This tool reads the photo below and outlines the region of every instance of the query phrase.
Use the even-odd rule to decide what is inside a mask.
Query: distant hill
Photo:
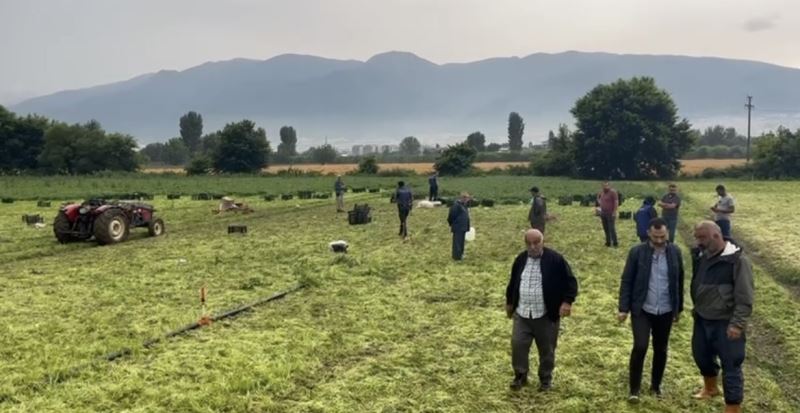
[[[698,126],[721,122],[741,129],[745,125],[744,96],[754,94],[756,107],[754,129],[773,128],[779,124],[800,128],[800,70],[751,61],[677,56],[568,52],[555,54],[536,53],[525,57],[495,58],[476,62],[438,65],[407,52],[390,52],[374,56],[365,62],[286,54],[262,61],[243,59],[207,63],[182,71],[162,71],[115,83],[32,98],[10,108],[20,114],[34,112],[68,122],[100,121],[106,129],[133,134],[142,145],[178,135],[178,118],[191,109],[203,114],[206,133],[220,128],[227,122],[248,118],[267,129],[270,140],[276,143],[281,125],[292,125],[297,129],[301,148],[321,143],[324,139],[343,148],[356,143],[396,143],[406,135],[415,135],[425,142],[452,142],[475,130],[482,130],[490,141],[505,140],[508,112],[517,111],[526,119],[525,141],[540,141],[561,122],[574,124],[568,111],[576,99],[598,84],[639,75],[654,76],[658,85],[671,93],[682,115]]]

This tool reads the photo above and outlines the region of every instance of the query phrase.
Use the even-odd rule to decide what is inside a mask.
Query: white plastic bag
[[[466,233],[465,238],[466,241],[474,241],[476,236],[476,231],[474,227],[470,227],[470,230]]]

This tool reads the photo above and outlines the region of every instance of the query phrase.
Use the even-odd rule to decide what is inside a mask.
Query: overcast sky
[[[0,0],[0,103],[7,104],[29,96],[123,80],[160,69],[184,69],[206,62],[241,57],[263,59],[285,53],[302,53],[327,57],[365,60],[375,54],[392,50],[409,51],[437,63],[462,62],[502,56],[523,56],[537,52],[560,52],[568,50],[725,57],[756,60],[800,68],[800,0],[329,0]]]

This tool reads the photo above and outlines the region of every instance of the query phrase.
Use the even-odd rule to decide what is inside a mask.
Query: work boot
[[[521,389],[522,387],[527,385],[527,375],[523,374],[515,374],[515,379],[511,382],[510,387],[511,389],[516,391]]]
[[[717,377],[704,377],[704,388],[694,395],[693,394],[693,398],[699,400],[706,400],[719,395],[720,391],[717,384]]]
[[[724,413],[741,413],[741,406],[738,404],[726,404],[724,411]]]

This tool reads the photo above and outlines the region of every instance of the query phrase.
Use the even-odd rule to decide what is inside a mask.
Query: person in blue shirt
[[[648,234],[648,228],[651,220],[658,216],[656,208],[654,207],[655,203],[654,197],[649,196],[644,199],[642,206],[634,215],[634,219],[636,224],[637,235],[641,242],[645,242],[649,239]]]
[[[429,201],[436,201],[438,198],[438,171],[434,171],[432,175],[428,178],[429,188]]]
[[[462,192],[460,198],[454,202],[449,212],[447,220],[453,234],[452,249],[452,258],[457,261],[462,260],[464,253],[465,235],[470,229],[471,223],[468,208],[469,201],[472,197],[466,192]]]

